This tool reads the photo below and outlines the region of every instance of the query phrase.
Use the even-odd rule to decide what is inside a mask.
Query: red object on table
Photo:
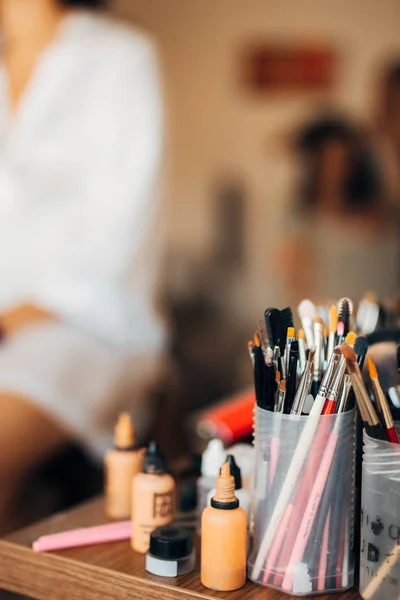
[[[207,410],[200,417],[197,429],[202,437],[216,437],[229,444],[242,440],[250,436],[253,430],[253,422],[255,402],[256,402],[254,390],[250,390],[238,394]]]

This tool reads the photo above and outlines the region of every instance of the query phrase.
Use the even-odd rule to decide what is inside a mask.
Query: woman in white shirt
[[[155,266],[151,258],[158,235],[150,234],[158,208],[155,198],[162,147],[162,107],[156,56],[151,42],[139,31],[127,29],[88,9],[102,4],[99,0],[0,0],[1,55],[0,63],[0,326],[3,336],[0,346],[0,516],[4,515],[25,472],[70,439],[78,440],[99,457],[111,441],[112,424],[120,408],[132,408],[138,430],[145,431],[150,412],[144,391],[155,376],[165,334],[152,306]]]

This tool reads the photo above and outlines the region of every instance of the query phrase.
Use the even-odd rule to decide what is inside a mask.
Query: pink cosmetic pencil
[[[43,552],[54,551],[105,543],[120,541],[129,540],[131,536],[132,525],[131,521],[121,521],[123,522],[113,523],[63,532],[39,537],[32,545],[34,552]]]

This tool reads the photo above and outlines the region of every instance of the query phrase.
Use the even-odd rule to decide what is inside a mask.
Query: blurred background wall
[[[186,257],[204,256],[204,245],[211,247],[216,232],[213,226],[215,187],[223,177],[235,177],[242,182],[246,196],[245,225],[245,269],[242,274],[245,296],[250,287],[254,292],[253,315],[257,315],[270,300],[276,304],[280,301],[264,281],[269,224],[265,212],[285,197],[284,185],[288,183],[276,142],[311,113],[310,102],[328,101],[342,108],[359,119],[369,118],[374,110],[379,66],[400,49],[399,35],[400,5],[397,0],[383,0],[376,2],[338,0],[334,3],[323,0],[303,0],[301,4],[288,0],[203,0],[199,1],[175,0],[117,0],[114,7],[118,13],[142,25],[154,34],[161,48],[169,99],[173,157],[170,186],[170,246],[176,252],[184,250]],[[337,55],[336,81],[330,93],[287,97],[253,97],[240,87],[240,59],[242,51],[255,40],[283,43],[331,44]]]
[[[114,12],[153,33],[160,47],[168,104],[169,140],[168,167],[168,250],[164,272],[163,297],[168,306],[177,344],[175,352],[188,378],[186,398],[190,395],[194,404],[215,398],[251,378],[243,345],[266,306],[286,306],[292,302],[280,270],[272,266],[277,239],[285,235],[284,223],[293,199],[295,165],[289,147],[290,134],[320,107],[334,107],[369,127],[374,118],[380,66],[400,51],[399,31],[400,5],[397,0],[383,0],[379,2],[307,0],[298,3],[288,0],[114,0]],[[259,43],[329,46],[335,55],[334,82],[327,90],[284,94],[255,94],[241,84],[242,57],[252,45]],[[196,401],[193,383],[202,380],[200,396]],[[232,238],[236,240],[235,248],[228,247]],[[210,372],[208,388],[206,372]]]

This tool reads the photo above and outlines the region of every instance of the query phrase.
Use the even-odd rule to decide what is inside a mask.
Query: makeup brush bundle
[[[364,384],[361,373],[368,349],[367,339],[353,333],[353,304],[344,297],[337,305],[316,309],[310,300],[304,300],[298,307],[302,328],[296,336],[291,309],[267,309],[249,348],[253,364],[256,399],[255,422],[256,472],[254,507],[254,542],[249,564],[249,573],[253,581],[280,589],[291,594],[300,595],[345,589],[353,584],[354,560],[355,452],[356,443],[355,409],[356,400],[366,430],[372,438],[384,440],[396,435],[387,401],[371,360],[369,365],[375,398],[374,404]]]
[[[254,378],[257,407],[274,412],[295,415],[308,414],[322,384],[323,389],[328,385],[331,396],[327,405],[323,407],[322,414],[332,414],[346,411],[354,406],[354,397],[351,393],[350,376],[345,374],[346,364],[338,346],[345,341],[353,347],[358,360],[358,365],[362,368],[368,348],[367,340],[361,336],[356,339],[355,333],[350,331],[353,306],[349,299],[343,298],[338,305],[331,306],[328,313],[328,327],[310,300],[304,300],[299,307],[299,314],[302,324],[297,336],[294,328],[293,315],[290,307],[280,311],[274,308],[265,310],[264,318],[258,322],[258,330],[255,334],[254,341],[249,343],[249,349],[254,368]],[[336,369],[340,361],[340,372]],[[335,388],[331,389],[334,382]]]

